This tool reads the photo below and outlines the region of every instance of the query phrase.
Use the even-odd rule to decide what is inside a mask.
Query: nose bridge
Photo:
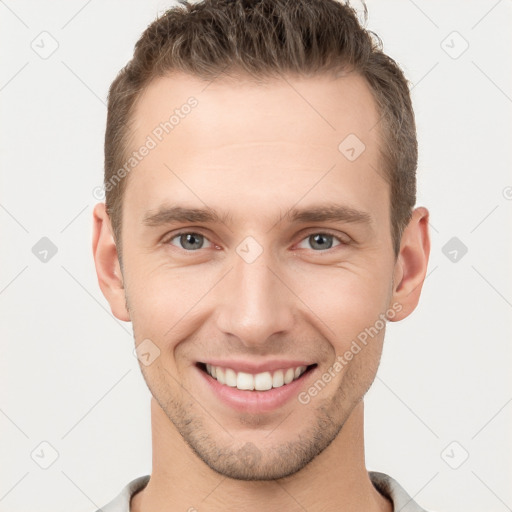
[[[232,270],[224,281],[222,288],[218,290],[220,305],[217,309],[217,327],[225,334],[231,334],[235,336],[245,345],[261,345],[267,342],[269,337],[275,334],[290,330],[293,324],[293,301],[287,289],[276,276],[272,257],[269,252],[263,251],[253,260],[244,258],[243,250],[239,254],[234,254]]]

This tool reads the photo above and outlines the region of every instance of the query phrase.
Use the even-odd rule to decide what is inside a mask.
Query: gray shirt
[[[375,488],[392,502],[394,512],[428,512],[419,506],[395,480],[389,476],[383,473],[370,471],[369,476]],[[150,474],[136,478],[125,486],[117,497],[99,510],[96,512],[130,512],[130,503],[131,497],[146,486],[150,478]]]

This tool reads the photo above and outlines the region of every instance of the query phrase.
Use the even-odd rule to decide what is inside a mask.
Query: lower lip
[[[240,390],[235,387],[231,387],[220,383],[203,370],[196,368],[202,378],[213,392],[221,401],[229,406],[236,411],[250,413],[257,413],[270,412],[282,406],[291,399],[298,396],[306,381],[316,369],[315,367],[309,370],[299,378],[289,383],[277,388],[273,388],[267,391],[260,391]]]

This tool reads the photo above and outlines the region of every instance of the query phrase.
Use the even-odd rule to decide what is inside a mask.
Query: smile
[[[219,360],[207,362],[199,362],[195,364],[198,374],[202,377],[199,381],[204,383],[214,399],[221,402],[238,413],[262,414],[281,410],[285,404],[292,401],[300,392],[307,385],[305,379],[313,379],[318,364],[311,364],[307,361],[301,360],[294,361],[282,359],[265,361]]]
[[[275,370],[274,372],[267,371],[259,373],[253,374],[241,371],[237,372],[231,368],[227,368],[202,363],[203,370],[223,385],[247,391],[266,391],[274,388],[278,388],[288,384],[298,379],[311,367],[316,365],[294,367]]]

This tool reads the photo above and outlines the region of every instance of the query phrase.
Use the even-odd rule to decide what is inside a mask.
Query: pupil
[[[181,236],[182,247],[192,249],[196,249],[200,248],[202,244],[200,239],[198,235],[194,234],[186,234]]]
[[[332,237],[329,235],[318,234],[312,236],[313,243],[311,244],[315,249],[315,245],[319,248],[323,249],[327,248],[327,249],[332,247]]]

